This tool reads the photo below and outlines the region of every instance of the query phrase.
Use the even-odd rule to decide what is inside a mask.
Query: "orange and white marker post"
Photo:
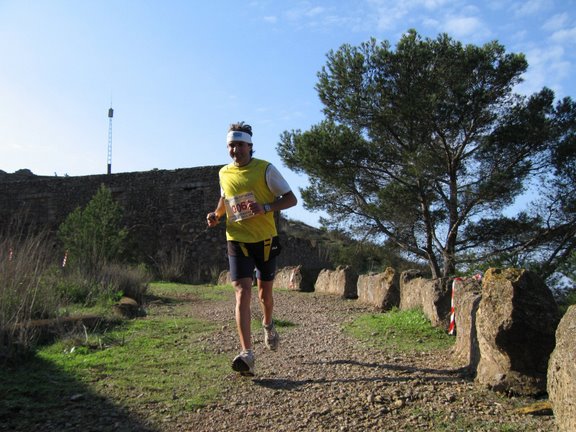
[[[463,279],[458,277],[453,279],[451,297],[451,302],[450,321],[448,334],[453,335],[455,332],[455,313],[454,296],[456,288],[456,283],[463,281],[461,280]]]
[[[451,300],[450,322],[448,332],[448,334],[453,335],[455,332],[455,310],[454,297],[456,289],[456,284],[463,281],[465,279],[458,277],[453,279],[452,287]],[[479,282],[482,278],[482,274],[477,274],[471,277]]]

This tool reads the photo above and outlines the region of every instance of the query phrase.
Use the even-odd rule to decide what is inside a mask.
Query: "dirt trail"
[[[322,294],[279,291],[275,293],[275,318],[297,324],[293,327],[280,329],[281,343],[279,351],[266,351],[260,332],[253,335],[256,358],[256,377],[243,379],[231,371],[225,378],[223,394],[217,402],[195,412],[165,419],[162,431],[450,431],[556,431],[552,416],[530,416],[514,414],[515,408],[533,403],[529,398],[518,399],[503,397],[476,385],[462,372],[461,365],[453,362],[449,352],[402,355],[368,348],[341,332],[342,323],[370,310],[356,302]],[[233,297],[225,301],[191,302],[189,315],[217,323],[220,330],[205,341],[207,349],[224,353],[232,359],[238,350],[236,332],[230,325],[234,310]],[[259,309],[254,295],[252,313],[259,319]]]

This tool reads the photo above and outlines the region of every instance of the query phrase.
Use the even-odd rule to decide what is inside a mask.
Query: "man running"
[[[221,168],[219,175],[221,195],[215,210],[207,215],[208,227],[215,227],[226,214],[226,235],[230,274],[236,297],[235,315],[241,350],[232,363],[232,369],[243,375],[254,376],[254,355],[251,339],[251,291],[255,269],[258,288],[258,294],[263,315],[264,339],[267,349],[276,350],[280,339],[272,321],[273,308],[273,285],[276,269],[276,257],[281,251],[274,216],[274,212],[289,208],[297,204],[297,199],[287,182],[271,163],[253,157],[252,129],[250,125],[241,122],[230,125],[227,137],[227,148],[233,162]]]

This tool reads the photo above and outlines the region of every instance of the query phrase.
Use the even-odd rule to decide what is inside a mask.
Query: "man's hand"
[[[255,215],[265,214],[265,211],[263,205],[256,202],[250,202],[248,206],[249,210]]]
[[[219,224],[219,218],[215,212],[211,212],[209,213],[208,213],[206,218],[208,226],[209,227],[213,227]]]

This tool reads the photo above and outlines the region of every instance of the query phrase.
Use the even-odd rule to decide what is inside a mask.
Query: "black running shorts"
[[[235,241],[228,241],[227,246],[230,271],[231,280],[234,281],[244,278],[253,278],[255,268],[257,279],[264,281],[270,281],[274,280],[276,269],[276,257],[280,251],[280,245],[277,236],[270,239],[255,243],[243,243]]]

